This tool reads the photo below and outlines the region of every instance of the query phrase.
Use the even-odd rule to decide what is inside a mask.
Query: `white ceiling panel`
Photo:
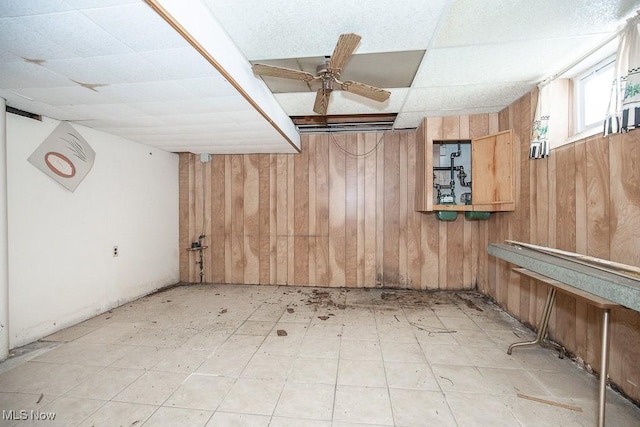
[[[140,55],[162,72],[162,75],[167,79],[188,79],[206,77],[210,77],[214,72],[211,65],[198,53],[193,48],[185,46],[180,48],[141,52]]]
[[[68,11],[73,9],[73,7],[69,5],[67,1],[63,0],[3,0],[0,4],[0,17],[15,17],[36,14],[44,14]]]
[[[409,94],[403,111],[425,111],[458,110],[469,108],[488,107],[500,107],[511,102],[535,87],[535,85],[527,82],[512,82],[492,84],[431,87],[416,89]],[[473,106],[470,106],[469,99],[474,99]]]
[[[92,57],[88,58],[75,58],[47,61],[43,66],[70,79],[84,83],[115,84],[165,80],[165,74],[137,53],[124,54]]]
[[[448,8],[449,0],[405,0],[401,1],[387,0],[346,2],[338,0],[329,0],[320,2],[309,0],[297,0],[293,6],[290,0],[273,0],[269,1],[255,0],[206,0],[211,10],[240,49],[249,60],[287,58],[331,55],[340,33],[355,32],[363,37],[357,53],[382,52],[421,49],[427,46],[436,28],[441,14]]]
[[[131,52],[131,49],[78,11],[71,11],[62,13],[28,16],[16,19],[20,24],[28,27],[59,45],[64,46],[76,55],[85,57],[101,55],[111,55]]]
[[[10,52],[19,57],[31,59],[46,60],[72,57],[77,56],[70,47],[58,44],[45,34],[42,34],[38,32],[20,18],[15,19],[11,18],[0,18],[0,48]]]
[[[435,42],[435,48],[509,42],[517,40],[536,39],[547,39],[600,33],[605,34],[616,30],[619,22],[638,8],[638,1],[548,0],[527,1],[523,0],[512,1],[496,0],[456,0],[453,5]]]
[[[0,87],[11,89],[22,88],[36,88],[66,86],[73,86],[74,84],[65,77],[53,72],[42,66],[22,60],[19,62],[8,62],[0,63]]]
[[[547,40],[525,40],[500,44],[457,47],[431,50],[414,80],[414,87],[424,87],[448,85],[493,83],[515,81],[525,81],[538,82],[552,73],[548,70],[558,71],[570,60],[575,58],[577,52],[582,52],[602,41],[602,35],[594,36],[571,37],[556,39],[552,44]],[[539,53],[544,54],[545,60],[541,62]]]
[[[133,4],[103,8],[82,10],[82,13],[105,30],[135,51],[140,52],[167,49],[180,48],[185,46],[185,40],[146,4],[141,2]]]
[[[352,58],[353,78],[348,63],[342,77],[391,90],[391,98],[382,104],[338,89],[332,93],[328,114],[345,115],[396,113],[395,129],[416,127],[423,117],[497,112],[612,34],[640,7],[640,0],[482,0],[375,0],[348,2],[329,0],[323,2],[274,0],[0,0],[0,93],[9,106],[62,120],[68,120],[166,150],[216,153],[293,152],[300,139],[289,116],[313,115],[314,92],[293,92],[308,89],[307,85],[291,85],[285,80],[271,91],[261,78],[252,73],[250,61],[290,60],[286,63],[297,69],[332,53],[340,33],[355,32],[363,37]],[[425,55],[409,62],[402,55],[413,49]],[[406,87],[399,88],[390,83],[396,75],[403,75]],[[599,59],[615,51],[615,42],[599,53]],[[156,1],[166,12],[151,7]]]

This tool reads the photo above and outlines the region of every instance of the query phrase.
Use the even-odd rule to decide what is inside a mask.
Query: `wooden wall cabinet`
[[[416,166],[416,185],[415,210],[423,212],[440,211],[477,211],[490,212],[515,210],[515,163],[514,158],[513,135],[511,130],[505,131],[495,134],[468,140],[435,140],[426,136],[424,120],[422,125],[417,129]],[[434,152],[439,150],[439,147],[450,145],[466,145],[467,149],[463,151],[463,155],[470,152],[471,170],[467,179],[471,181],[471,204],[465,204],[460,198],[460,192],[469,192],[469,188],[463,187],[456,173],[456,197],[454,203],[440,204],[437,195],[437,191],[434,187],[434,172],[441,182],[442,166],[440,160]]]

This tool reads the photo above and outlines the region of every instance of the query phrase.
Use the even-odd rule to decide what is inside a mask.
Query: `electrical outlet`
[[[118,257],[119,253],[118,246],[113,246],[113,257]]]

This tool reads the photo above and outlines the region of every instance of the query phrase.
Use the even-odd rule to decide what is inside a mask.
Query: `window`
[[[611,89],[614,78],[614,71],[615,57],[610,57],[593,67],[574,79],[574,94],[575,133],[578,134],[593,129],[602,127],[611,94]]]

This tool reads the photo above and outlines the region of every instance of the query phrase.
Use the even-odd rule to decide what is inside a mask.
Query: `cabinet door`
[[[472,195],[473,211],[515,211],[515,168],[512,130],[506,131],[472,140]]]

